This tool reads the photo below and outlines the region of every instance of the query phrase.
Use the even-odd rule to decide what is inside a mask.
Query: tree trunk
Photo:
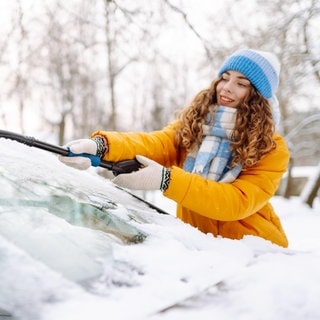
[[[289,199],[292,193],[292,185],[293,181],[292,176],[293,160],[294,159],[290,158],[289,162],[287,175],[286,182],[283,193],[283,197],[287,199]]]
[[[315,174],[315,175],[310,178],[309,179],[301,194],[302,201],[312,208],[315,197],[316,198],[318,191],[320,187],[320,164],[319,162],[318,169]]]

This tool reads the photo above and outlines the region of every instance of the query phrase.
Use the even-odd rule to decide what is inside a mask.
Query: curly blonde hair
[[[254,165],[266,154],[271,150],[275,148],[274,134],[275,128],[272,113],[272,109],[268,101],[252,86],[248,100],[238,107],[235,129],[232,136],[231,145],[233,156],[231,167],[241,164],[244,169]],[[189,152],[197,145],[201,145],[203,133],[201,124],[204,124],[206,116],[209,110],[209,106],[217,104],[216,90],[217,84],[221,81],[221,77],[212,81],[210,87],[199,92],[188,107],[183,110],[178,117],[180,124],[179,128],[176,133],[176,144]]]

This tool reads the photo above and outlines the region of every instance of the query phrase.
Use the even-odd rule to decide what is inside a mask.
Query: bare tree
[[[22,7],[21,0],[16,0],[16,5],[17,9],[16,14],[16,21],[11,32],[11,36],[15,38],[16,42],[14,46],[16,48],[15,53],[16,54],[15,58],[16,62],[13,72],[10,73],[7,80],[12,82],[12,85],[8,93],[8,97],[13,99],[13,100],[17,101],[19,113],[19,123],[20,131],[24,134],[24,114],[26,102],[27,99],[30,95],[29,67],[29,63],[31,58],[31,54],[29,50],[29,33],[25,25],[24,17],[24,13]]]
[[[310,158],[314,158],[317,165],[320,154],[320,144],[316,142],[320,140],[320,132],[319,128],[320,118],[320,113],[310,116],[300,121],[298,125],[291,130],[286,137],[288,142],[291,147],[292,155],[292,159],[299,159],[299,157],[304,156]],[[307,203],[311,208],[314,200],[318,193],[320,186],[320,170],[315,171],[315,175],[310,177],[302,191],[301,197],[303,202]],[[291,195],[291,189],[293,188],[294,180],[292,176],[292,170],[293,164],[291,163],[286,180],[286,185],[284,191],[284,197],[289,198]],[[306,135],[308,139],[313,136],[312,140],[306,140],[305,139]],[[303,135],[303,131],[307,131],[305,135]]]
[[[6,57],[9,53],[9,44],[11,39],[12,39],[17,27],[16,22],[14,18],[11,18],[11,24],[7,32],[2,32],[2,37],[0,40],[0,66],[2,70],[2,75],[4,79],[3,84],[10,82],[8,81],[10,77],[10,72],[6,72],[3,70],[8,69],[10,65]],[[4,86],[2,86],[2,89],[0,95],[0,106],[1,118],[3,127],[6,127],[7,125],[6,113],[2,104],[3,100],[6,104],[6,100]]]
[[[301,197],[302,201],[311,207],[313,207],[314,201],[314,200],[318,195],[320,188],[320,164],[319,162],[318,167],[318,168],[315,173],[314,176],[310,177],[305,186],[302,192]]]
[[[71,15],[62,4],[58,2],[52,7],[46,7],[46,17],[39,22],[43,30],[47,30],[46,34],[39,46],[39,51],[38,59],[35,63],[37,67],[41,72],[36,82],[42,93],[40,98],[44,107],[42,109],[42,116],[45,122],[49,124],[58,135],[58,143],[63,145],[67,133],[69,137],[78,136],[87,136],[90,131],[93,130],[94,124],[100,118],[97,111],[101,106],[101,100],[99,97],[99,82],[102,77],[103,72],[99,71],[99,66],[91,62],[96,61],[98,54],[96,50],[96,38],[91,29],[85,27],[86,22],[79,19],[76,15]],[[87,10],[83,10],[87,15],[92,14]],[[68,19],[63,18],[67,15]]]

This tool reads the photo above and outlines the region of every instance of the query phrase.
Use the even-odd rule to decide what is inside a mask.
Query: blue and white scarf
[[[186,171],[198,174],[208,179],[221,182],[226,182],[230,183],[234,181],[241,172],[242,166],[236,166],[231,169],[227,166],[232,162],[232,155],[230,147],[231,138],[235,125],[237,110],[236,108],[221,106],[217,107],[211,106],[204,125],[202,125],[203,131],[203,139],[200,147],[195,147],[187,156],[183,167]],[[214,123],[210,124],[212,111],[214,114]]]

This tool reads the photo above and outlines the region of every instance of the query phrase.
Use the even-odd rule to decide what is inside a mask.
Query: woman
[[[93,133],[91,139],[82,139],[71,142],[68,146],[73,153],[87,153],[97,155],[105,160],[114,161],[136,158],[143,165],[142,169],[133,173],[119,175],[112,180],[116,184],[130,189],[149,190],[161,189],[163,195],[177,202],[177,217],[206,233],[234,239],[240,239],[247,235],[259,236],[283,247],[289,246],[287,239],[278,217],[269,202],[279,185],[281,177],[285,173],[289,158],[289,153],[283,138],[274,132],[279,116],[275,95],[279,80],[280,65],[276,57],[271,53],[254,50],[239,50],[226,59],[219,71],[218,78],[213,81],[208,89],[200,91],[191,103],[180,115],[178,119],[160,131],[148,133],[128,133],[97,131]],[[90,160],[83,157],[61,157],[61,162],[84,170],[90,166]]]

